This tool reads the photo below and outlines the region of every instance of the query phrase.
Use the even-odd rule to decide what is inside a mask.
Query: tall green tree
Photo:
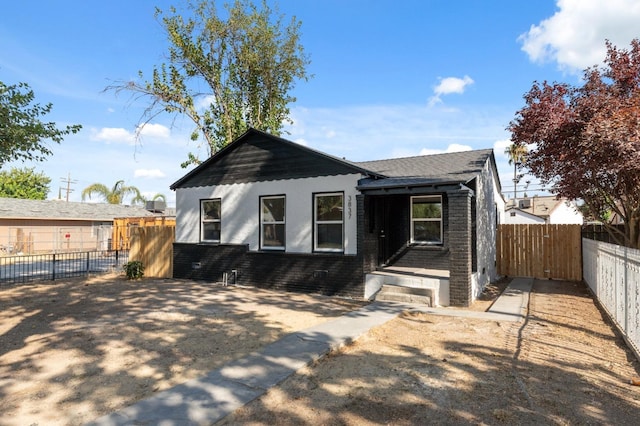
[[[524,97],[526,103],[509,126],[513,143],[530,147],[525,167],[545,184],[550,184],[552,191],[562,197],[574,200],[582,199],[593,217],[600,219],[619,243],[634,248],[640,248],[640,40],[634,39],[629,49],[620,49],[608,42],[604,66],[585,69],[581,85],[574,86],[564,83],[536,83]],[[613,212],[624,221],[624,230],[609,225],[607,219]]]
[[[67,134],[79,132],[81,125],[73,125],[60,129],[52,122],[43,121],[43,117],[50,113],[52,108],[52,103],[41,105],[34,102],[35,96],[27,83],[19,83],[15,85],[7,85],[0,80],[0,166],[10,160],[32,160],[41,161],[52,153],[46,142],[51,141],[59,144]]]
[[[8,171],[0,171],[0,197],[26,199],[45,200],[50,190],[51,179],[42,173],[36,173],[34,168],[17,168],[13,167]]]
[[[131,204],[142,203],[146,201],[136,186],[126,186],[123,180],[118,180],[110,190],[106,185],[99,183],[95,183],[83,189],[81,196],[83,201],[87,198],[91,199],[92,195],[96,195],[110,204],[122,204],[127,197],[131,196]]]
[[[130,91],[136,99],[142,97],[150,99],[150,103],[141,117],[138,130],[162,113],[183,114],[190,118],[196,126],[190,138],[194,141],[204,138],[208,149],[208,155],[212,155],[239,136],[250,126],[279,136],[285,122],[290,122],[289,104],[297,100],[290,94],[297,81],[309,79],[305,67],[310,63],[300,43],[300,22],[294,16],[288,23],[284,23],[284,16],[269,7],[266,0],[259,7],[248,0],[238,0],[225,5],[226,13],[220,13],[213,0],[187,1],[186,10],[179,11],[173,6],[166,12],[156,8],[156,15],[165,31],[170,45],[167,56],[168,62],[153,68],[152,79],[146,80],[143,71],[139,72],[140,81],[119,82],[105,90]],[[189,153],[183,167],[200,161],[194,153]]]

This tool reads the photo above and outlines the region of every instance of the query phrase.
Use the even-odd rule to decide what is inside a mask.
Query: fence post
[[[56,256],[55,252],[52,256],[52,280],[55,281],[56,277],[55,268],[56,270],[55,264],[56,266]]]
[[[86,271],[87,275],[89,274],[90,264],[90,252],[87,252],[86,255]]]

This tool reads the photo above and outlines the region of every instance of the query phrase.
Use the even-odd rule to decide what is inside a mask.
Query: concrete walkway
[[[409,310],[440,315],[447,315],[501,321],[520,321],[526,316],[529,294],[533,283],[532,279],[515,278],[487,313],[451,308],[423,308],[417,305],[375,302],[339,318],[289,335],[265,347],[261,351],[231,362],[203,377],[186,382],[126,408],[100,418],[88,424],[92,426],[145,425],[181,426],[186,425],[211,425],[247,403],[255,399],[303,367],[322,357],[331,351],[355,340],[369,330],[394,318],[404,311]]]

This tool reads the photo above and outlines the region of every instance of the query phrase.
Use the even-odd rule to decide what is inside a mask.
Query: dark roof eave
[[[463,186],[471,191],[471,189],[465,186],[472,181],[477,178],[475,177],[466,181],[454,180],[432,182],[394,183],[392,182],[386,185],[385,184],[372,186],[363,185],[359,183],[356,189],[360,191],[367,191],[368,189],[397,188],[422,187],[429,187],[452,186],[459,186],[461,190]]]
[[[355,188],[361,192],[361,193],[371,195],[382,195],[392,193],[398,194],[405,193],[415,193],[421,189],[433,192],[465,191],[473,193],[475,192],[463,183],[458,181],[452,181],[450,182],[440,182],[428,184],[427,183],[417,184],[405,184],[389,185],[370,187],[360,185]]]

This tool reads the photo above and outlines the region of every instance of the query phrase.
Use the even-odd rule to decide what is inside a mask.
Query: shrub
[[[123,268],[126,274],[127,278],[131,280],[138,279],[142,278],[144,274],[144,267],[141,261],[136,260],[134,261],[130,261],[123,266]]]

